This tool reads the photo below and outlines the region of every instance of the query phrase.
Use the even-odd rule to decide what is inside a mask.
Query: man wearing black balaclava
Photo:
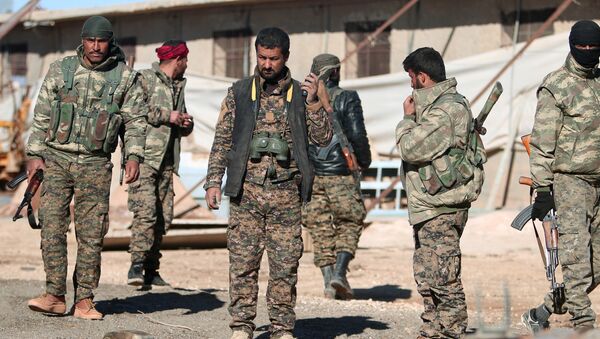
[[[552,313],[562,314],[568,311],[574,328],[583,330],[594,328],[596,315],[592,308],[588,295],[600,282],[600,74],[598,67],[600,52],[600,26],[593,21],[583,20],[573,25],[569,38],[570,52],[564,65],[559,69],[547,75],[537,92],[538,101],[531,141],[530,170],[536,195],[531,218],[542,220],[547,216],[557,215],[559,228],[558,255],[563,274],[565,298],[561,298],[551,292],[546,296],[543,304],[524,313],[521,320],[533,333],[549,327],[548,319]]]

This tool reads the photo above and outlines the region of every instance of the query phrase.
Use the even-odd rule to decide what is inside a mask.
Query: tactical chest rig
[[[441,96],[430,105],[455,102],[460,103],[469,113],[467,136],[467,140],[464,148],[452,147],[447,150],[443,155],[422,166],[418,167],[419,176],[423,184],[422,191],[433,195],[439,192],[443,193],[465,184],[473,178],[475,171],[479,170],[483,171],[483,164],[488,160],[479,134],[475,128],[475,123],[465,97],[457,93],[449,93]],[[450,117],[452,132],[452,141],[456,136],[454,135],[455,127]]]
[[[81,103],[83,107],[77,107],[78,94],[74,86],[74,77],[80,61],[77,56],[64,57],[61,63],[61,70],[63,74],[64,85],[58,91],[51,105],[50,121],[45,142],[51,142],[55,141],[62,144],[73,142],[83,145],[91,153],[112,153],[116,148],[119,131],[123,122],[119,107],[114,101],[114,94],[121,81],[124,66],[124,62],[119,62],[110,71],[103,73],[105,82],[99,107],[86,107],[86,102]],[[79,130],[74,133],[74,123],[79,116]]]

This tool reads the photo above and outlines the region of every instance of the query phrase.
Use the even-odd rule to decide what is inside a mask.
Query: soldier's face
[[[181,78],[184,74],[187,68],[187,64],[188,60],[187,57],[181,57],[177,59],[176,64],[177,62],[174,74],[174,78]]]
[[[109,47],[110,43],[109,39],[101,38],[95,38],[89,37],[87,38],[83,38],[82,41],[84,57],[90,64],[94,65],[99,64],[104,61],[107,57],[109,52]]]
[[[409,69],[408,74],[411,80],[411,87],[414,89],[419,89],[424,88],[424,80],[420,78],[424,77],[423,76],[423,73],[416,73]]]
[[[288,55],[284,55],[281,49],[277,47],[272,49],[267,48],[259,45],[257,48],[257,64],[259,73],[262,78],[266,80],[274,80],[279,78],[284,67],[288,59]]]

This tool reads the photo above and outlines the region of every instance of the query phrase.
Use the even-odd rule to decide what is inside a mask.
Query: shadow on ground
[[[182,309],[187,310],[184,315],[194,314],[203,311],[211,311],[222,307],[225,303],[218,299],[216,295],[212,294],[210,290],[193,293],[185,293],[169,291],[167,292],[150,292],[145,294],[121,298],[115,298],[108,300],[97,301],[96,306],[99,311],[107,315],[127,313],[150,313],[178,309]]]
[[[337,318],[322,318],[300,319],[296,321],[294,332],[294,336],[301,338],[328,339],[340,336],[345,336],[358,335],[362,333],[367,329],[376,330],[385,330],[390,328],[387,324],[379,321],[371,320],[372,318],[364,316],[345,316]],[[258,339],[269,339],[268,325],[258,327],[256,331],[267,331],[256,338]]]
[[[361,300],[366,300],[370,299],[376,301],[383,301],[390,302],[394,301],[398,299],[409,299],[412,294],[412,290],[400,288],[398,285],[389,285],[385,285],[377,286],[367,289],[353,289],[354,293],[354,298]]]

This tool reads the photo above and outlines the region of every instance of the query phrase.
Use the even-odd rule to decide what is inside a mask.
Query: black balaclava
[[[584,67],[588,68],[592,68],[599,63],[600,53],[600,48],[592,50],[587,50],[577,49],[574,45],[591,45],[600,46],[600,26],[594,22],[589,20],[580,20],[572,26],[569,38],[570,51],[575,60]]]

